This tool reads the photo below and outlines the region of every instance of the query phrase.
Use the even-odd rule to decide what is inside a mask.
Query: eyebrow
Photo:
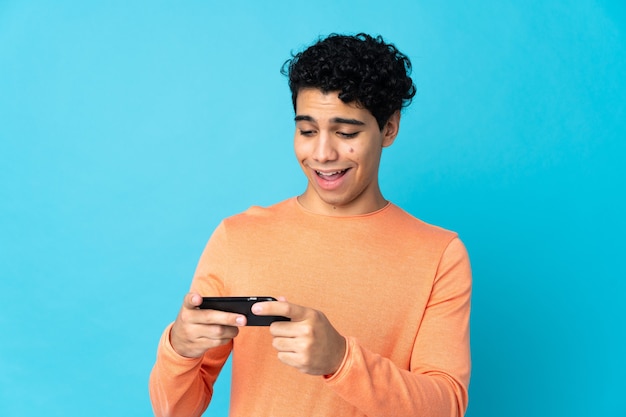
[[[337,117],[330,119],[331,123],[340,124],[345,124],[361,126],[366,124],[358,119],[352,119]],[[295,122],[304,121],[315,122],[315,119],[310,116],[306,115],[298,115],[294,118]]]

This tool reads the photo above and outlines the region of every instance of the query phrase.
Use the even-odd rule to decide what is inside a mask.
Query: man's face
[[[381,131],[373,115],[367,110],[359,107],[354,103],[346,104],[339,99],[337,92],[324,93],[319,89],[307,88],[299,91],[296,103],[296,129],[294,139],[295,154],[308,180],[307,190],[298,199],[305,208],[318,213],[336,215],[354,215],[368,213],[382,208],[386,203],[380,191],[378,181],[378,171],[382,148],[390,145],[397,135],[400,117],[398,111],[393,115]]]

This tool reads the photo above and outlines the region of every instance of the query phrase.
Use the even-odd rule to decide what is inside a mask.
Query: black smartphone
[[[247,326],[268,326],[275,321],[290,321],[289,318],[281,316],[258,316],[251,312],[252,305],[258,302],[269,301],[277,301],[275,298],[266,296],[257,296],[253,297],[203,297],[203,301],[199,308],[202,309],[210,309],[223,311],[242,314],[246,316],[247,320]]]

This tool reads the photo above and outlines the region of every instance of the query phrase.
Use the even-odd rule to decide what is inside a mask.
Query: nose
[[[313,157],[315,161],[320,162],[334,161],[338,158],[338,154],[335,142],[330,134],[324,132],[320,132],[315,142],[315,147],[313,151]]]

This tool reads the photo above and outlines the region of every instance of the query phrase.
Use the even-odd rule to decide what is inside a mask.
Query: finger
[[[187,309],[195,309],[202,304],[203,299],[201,298],[203,297],[196,293],[188,293],[185,297],[183,303],[183,307]]]
[[[203,297],[196,293],[188,293],[185,297],[183,303],[183,307],[180,312],[181,319],[186,322],[194,324],[233,326],[239,327],[247,325],[247,321],[245,316],[241,314],[209,309],[199,309],[198,307],[203,303]]]
[[[183,356],[190,357],[199,357],[208,349],[226,344],[230,342],[238,335],[239,331],[237,327],[208,324],[188,324],[182,323],[177,320],[172,327],[170,335],[170,341],[174,350]]]
[[[293,352],[278,352],[277,357],[281,362],[287,365],[295,368],[302,371],[301,368],[301,364],[302,360],[301,355]]]
[[[292,322],[295,321],[302,321],[306,319],[309,309],[305,307],[294,304],[284,301],[270,301],[266,302],[260,302],[253,305],[251,309],[255,315],[266,316],[282,316],[290,318]]]
[[[272,347],[279,352],[290,352],[294,353],[303,351],[306,347],[304,340],[290,335],[276,335],[276,328],[273,328],[271,332],[273,337],[272,342]]]
[[[245,315],[217,310],[212,310],[208,309],[206,310],[195,310],[193,313],[195,317],[195,323],[212,325],[231,326],[239,327],[247,325],[247,321]]]
[[[232,339],[238,335],[239,331],[238,327],[229,326],[223,325],[206,325],[201,328],[198,337],[217,341],[220,340],[226,342]]]

